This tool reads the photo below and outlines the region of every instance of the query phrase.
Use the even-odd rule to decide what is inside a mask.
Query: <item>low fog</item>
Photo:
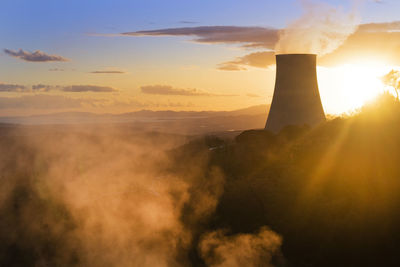
[[[265,229],[252,234],[226,237],[222,229],[208,230],[205,226],[214,212],[219,198],[223,192],[225,177],[218,167],[209,167],[209,148],[206,143],[195,141],[194,148],[186,147],[184,156],[174,150],[192,139],[184,136],[153,133],[133,133],[122,127],[64,126],[1,127],[0,164],[2,184],[0,192],[0,266],[187,266],[193,264],[216,266],[258,266],[255,256],[268,262],[279,249],[281,240],[278,234]]]

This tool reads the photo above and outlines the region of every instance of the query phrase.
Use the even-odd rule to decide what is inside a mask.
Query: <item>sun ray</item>
[[[319,67],[318,70],[321,97],[325,109],[328,114],[335,114],[350,113],[360,108],[366,103],[371,101],[386,90],[387,90],[381,80],[381,77],[391,70],[397,68],[395,67],[386,65],[382,63],[370,61],[372,62],[362,64],[362,63],[347,64],[335,67],[325,68],[327,67]]]

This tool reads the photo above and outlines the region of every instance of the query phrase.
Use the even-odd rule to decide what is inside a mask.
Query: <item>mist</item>
[[[214,138],[196,140],[190,137],[170,134],[146,133],[133,133],[122,127],[83,126],[73,127],[65,126],[1,127],[0,164],[2,184],[0,192],[0,237],[2,241],[0,247],[0,266],[187,266],[195,263],[201,265],[210,262],[209,253],[213,250],[229,259],[232,252],[222,248],[226,246],[239,252],[246,239],[252,240],[247,251],[235,256],[235,262],[254,262],[253,255],[258,254],[268,262],[280,245],[279,235],[267,230],[225,241],[221,239],[218,244],[219,248],[212,248],[208,244],[219,235],[210,235],[211,230],[207,225],[212,218],[224,189],[225,176],[217,166],[209,166],[210,156],[209,147],[222,142]]]

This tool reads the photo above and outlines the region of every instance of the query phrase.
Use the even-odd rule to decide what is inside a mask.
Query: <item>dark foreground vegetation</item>
[[[288,126],[277,135],[261,130],[244,131],[233,140],[224,140],[217,137],[207,137],[189,141],[183,137],[155,135],[141,137],[115,131],[100,134],[91,132],[67,133],[53,132],[32,136],[21,133],[12,127],[2,127],[0,176],[2,184],[0,195],[0,266],[273,266],[398,266],[400,262],[400,110],[400,104],[387,94],[352,116],[330,120],[314,129],[303,126]]]
[[[283,237],[281,250],[288,266],[398,266],[400,261],[400,104],[390,96],[384,95],[378,101],[363,108],[359,114],[346,118],[338,118],[327,122],[312,130],[307,127],[287,127],[277,135],[268,132],[255,130],[243,132],[235,140],[215,149],[210,160],[210,166],[217,165],[226,176],[224,191],[214,214],[208,227],[230,229],[230,233],[254,232],[265,224]],[[274,263],[280,265],[282,261]]]

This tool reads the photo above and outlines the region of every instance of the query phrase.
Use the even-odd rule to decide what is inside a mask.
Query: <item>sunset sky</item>
[[[332,0],[328,1],[266,0],[145,0],[64,0],[2,0],[0,11],[0,116],[24,115],[68,111],[84,111],[100,113],[119,113],[143,109],[162,110],[232,110],[271,102],[275,78],[274,55],[284,28],[291,29],[285,45],[279,46],[283,53],[318,53],[318,73],[321,98],[326,112],[336,114],[349,111],[360,106],[384,89],[378,78],[387,72],[400,67],[400,0],[366,1]],[[333,40],[321,38],[321,33]],[[325,49],[333,43],[333,48]]]

